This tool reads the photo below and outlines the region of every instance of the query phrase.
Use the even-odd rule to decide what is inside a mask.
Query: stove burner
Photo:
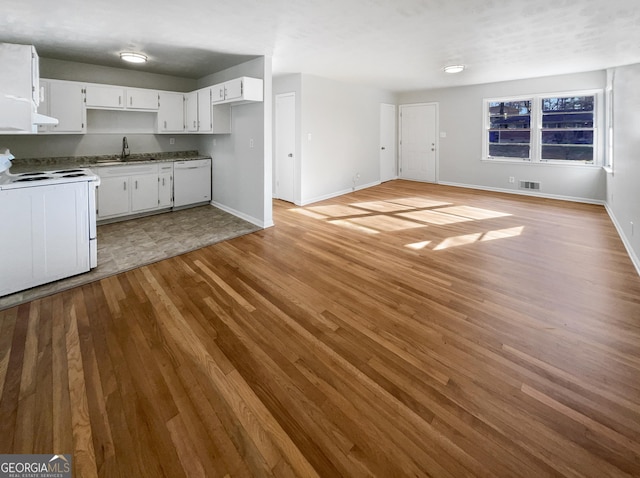
[[[30,172],[26,173],[22,173],[18,175],[21,177],[25,177],[36,176],[47,174],[44,172]]]
[[[78,173],[66,174],[62,175],[63,178],[67,178],[80,177],[86,176],[87,175],[83,172],[76,172]]]
[[[34,181],[47,180],[52,178],[48,176],[34,176],[32,177],[25,177],[18,179],[17,179],[13,182],[30,182]]]

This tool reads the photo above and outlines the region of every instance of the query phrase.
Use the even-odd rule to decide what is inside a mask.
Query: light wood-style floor
[[[0,453],[73,453],[75,477],[235,477],[258,476],[300,477],[421,476],[448,477],[598,477],[640,476],[640,280],[603,207],[399,181],[392,182],[303,208],[276,201],[274,214],[276,226],[0,312]]]

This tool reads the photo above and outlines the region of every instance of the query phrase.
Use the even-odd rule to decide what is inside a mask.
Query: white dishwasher
[[[198,160],[174,161],[174,208],[178,208],[201,203],[210,202],[211,198],[211,159],[196,159]]]

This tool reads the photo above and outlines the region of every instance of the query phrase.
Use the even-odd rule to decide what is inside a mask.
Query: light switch
[[[440,138],[446,138],[447,135],[446,132],[440,132]]]

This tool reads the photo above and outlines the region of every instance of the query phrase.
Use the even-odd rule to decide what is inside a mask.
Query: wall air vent
[[[520,182],[519,180],[519,189],[536,190],[540,190],[540,182],[534,181],[525,181],[521,180]]]

